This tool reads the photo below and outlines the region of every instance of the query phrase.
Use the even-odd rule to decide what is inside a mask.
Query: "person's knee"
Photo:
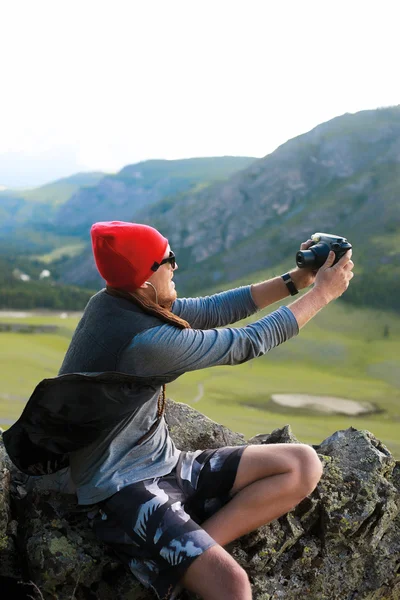
[[[245,596],[244,592],[247,592],[251,590],[251,588],[248,576],[245,570],[237,563],[236,563],[233,568],[227,579],[232,581],[233,587],[236,592],[240,598],[244,598]],[[239,592],[243,593],[240,597]]]
[[[231,564],[224,572],[220,573],[221,577],[221,587],[220,598],[224,600],[241,600],[251,598],[251,587],[247,573],[241,568],[239,564],[235,562],[235,564]]]
[[[323,470],[322,464],[315,450],[310,446],[303,444],[297,446],[296,451],[296,461],[295,465],[296,473],[296,484],[300,496],[304,497],[310,494],[314,490],[322,476]]]
[[[214,546],[202,555],[192,563],[182,581],[183,586],[207,599],[216,600],[251,600],[252,595],[250,583],[246,572],[240,566],[222,547]]]

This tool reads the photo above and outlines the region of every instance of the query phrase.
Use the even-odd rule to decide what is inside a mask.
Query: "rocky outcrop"
[[[253,597],[257,600],[399,600],[400,592],[400,467],[388,450],[371,433],[350,428],[336,433],[316,447],[324,466],[324,474],[316,490],[290,513],[244,537],[230,546],[229,551],[247,571],[253,586]],[[74,496],[43,489],[36,481],[27,492],[26,478],[13,468],[0,444],[0,582],[7,583],[23,578],[35,582],[45,600],[85,600],[94,599],[149,600],[154,597],[145,590],[119,564],[103,545],[99,544],[88,526],[88,510],[76,505]],[[244,438],[211,421],[190,407],[169,401],[167,416],[172,435],[179,448],[188,449],[244,444]],[[258,444],[283,443],[299,443],[287,426],[268,434],[257,436],[248,442]],[[7,599],[17,597],[0,591],[0,597]],[[28,594],[40,596],[32,585]]]
[[[16,543],[16,537],[18,529],[18,524],[11,512],[11,495],[10,491],[12,466],[5,452],[4,447],[0,438],[0,597],[8,600],[6,592],[12,589],[15,593],[17,582],[22,579],[21,562],[18,555]],[[15,595],[9,598],[15,598]]]

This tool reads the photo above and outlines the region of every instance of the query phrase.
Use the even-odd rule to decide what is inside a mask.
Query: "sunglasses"
[[[173,270],[176,266],[176,257],[174,253],[175,252],[170,251],[169,256],[161,261],[160,263],[154,262],[153,266],[151,268],[152,271],[157,271],[161,265],[168,263],[170,263]]]

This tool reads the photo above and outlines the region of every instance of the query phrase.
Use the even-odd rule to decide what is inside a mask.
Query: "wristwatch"
[[[289,273],[286,273],[281,276],[288,289],[288,290],[292,296],[293,296],[299,293],[299,292],[293,282]]]

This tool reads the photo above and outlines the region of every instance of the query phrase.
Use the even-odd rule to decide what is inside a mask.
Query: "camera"
[[[315,270],[320,268],[325,262],[330,251],[335,251],[335,260],[333,264],[336,264],[340,259],[352,246],[345,237],[324,233],[316,233],[311,236],[313,243],[307,250],[298,251],[296,255],[296,263],[299,268],[310,268]]]

